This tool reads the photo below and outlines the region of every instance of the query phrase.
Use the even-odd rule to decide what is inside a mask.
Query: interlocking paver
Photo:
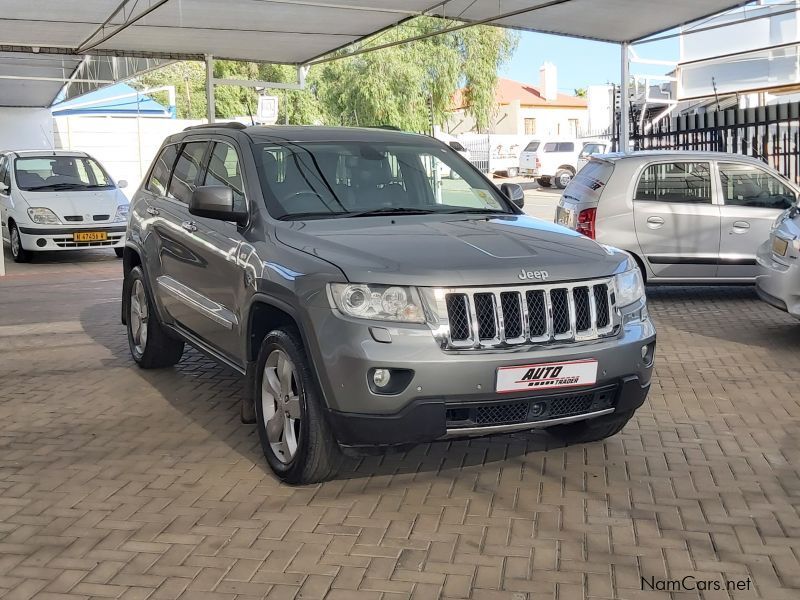
[[[800,597],[800,387],[800,323],[758,301],[752,288],[650,288],[651,311],[659,329],[658,363],[649,401],[620,435],[601,443],[564,449],[540,433],[422,445],[405,452],[352,460],[336,481],[295,489],[276,482],[263,461],[254,427],[240,425],[237,404],[243,384],[235,374],[189,351],[177,368],[148,373],[133,366],[119,319],[120,263],[91,256],[73,263],[17,265],[0,285],[0,598],[120,598],[125,600],[298,598],[334,600],[434,598],[471,600],[660,599],[669,594],[642,588],[641,578],[751,580],[750,590],[672,593],[672,598],[781,600]]]

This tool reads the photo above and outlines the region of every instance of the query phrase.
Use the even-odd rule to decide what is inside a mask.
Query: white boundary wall
[[[52,149],[53,145],[53,132],[51,122],[51,114],[49,109],[0,107],[0,150]]]
[[[166,137],[187,127],[206,122],[199,120],[189,120],[154,118],[83,116],[61,116],[52,119],[52,127],[56,149],[61,149],[87,152],[101,162],[115,180],[126,180],[129,186],[124,190],[129,197],[135,192],[153,160],[158,149]]]

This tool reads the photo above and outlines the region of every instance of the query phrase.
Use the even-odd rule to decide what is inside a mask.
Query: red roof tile
[[[500,105],[507,105],[518,99],[522,106],[542,106],[580,108],[586,108],[588,104],[585,98],[559,93],[555,101],[549,102],[544,99],[539,87],[499,77],[495,93],[495,102]],[[463,88],[456,91],[453,97],[453,103],[454,109],[464,108],[465,104],[463,95],[465,90]]]

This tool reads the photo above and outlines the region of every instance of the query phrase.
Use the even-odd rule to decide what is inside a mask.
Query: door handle
[[[181,227],[185,230],[189,232],[196,232],[197,228],[196,224],[192,221],[184,221],[181,223]]]
[[[160,214],[158,209],[154,207],[150,206],[148,206],[146,210],[147,213],[153,216],[157,216]]]
[[[663,218],[656,216],[652,216],[647,219],[648,226],[652,229],[657,229],[664,225],[665,222]]]
[[[735,221],[733,224],[733,233],[742,234],[747,232],[750,228],[749,222],[743,221]]]

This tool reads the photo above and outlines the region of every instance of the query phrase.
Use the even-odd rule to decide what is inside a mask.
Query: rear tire
[[[556,187],[560,189],[565,189],[572,179],[574,175],[571,171],[564,169],[560,169],[556,174],[554,179]]]
[[[563,425],[555,426],[547,429],[548,433],[559,439],[567,445],[589,443],[608,438],[620,432],[634,415],[635,410],[629,410],[600,417]]]
[[[536,179],[536,181],[541,187],[547,188],[551,186],[551,179],[548,177],[540,177]]]
[[[21,236],[17,226],[14,222],[11,226],[10,235],[10,240],[11,254],[14,261],[18,263],[25,263],[30,261],[31,257],[31,253],[23,248],[22,243]]]
[[[131,354],[138,366],[144,369],[153,369],[173,366],[180,361],[184,348],[184,343],[169,336],[159,321],[145,283],[145,279],[141,267],[137,266],[130,271],[123,284],[123,302],[127,312],[126,319],[129,346]]]
[[[341,463],[342,455],[324,414],[324,404],[298,332],[293,328],[287,327],[274,330],[267,334],[262,343],[257,362],[254,393],[258,433],[266,460],[277,477],[290,484],[300,485],[322,482],[335,475]]]
[[[124,248],[114,248],[114,251],[118,259],[119,258],[123,258],[124,252]]]

